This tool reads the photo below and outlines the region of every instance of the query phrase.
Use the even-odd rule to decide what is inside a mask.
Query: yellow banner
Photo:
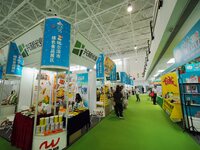
[[[115,63],[108,57],[106,57],[104,63],[105,69],[104,67],[105,71],[105,75],[107,76],[111,76],[110,75],[111,72],[114,67]]]
[[[171,73],[169,73],[162,76],[161,79],[162,91],[162,95],[164,98],[166,94],[169,93],[173,93],[175,95],[179,95],[179,89],[178,80],[177,76],[175,72]]]

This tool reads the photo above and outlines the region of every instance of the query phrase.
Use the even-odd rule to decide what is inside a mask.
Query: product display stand
[[[197,129],[194,126],[193,124],[192,114],[191,114],[191,104],[190,104],[190,101],[187,101],[187,103],[186,106],[188,106],[189,114],[190,117],[188,118],[188,115],[187,115],[187,119],[189,120],[189,118],[191,123],[188,124],[189,126],[188,128],[190,131],[192,130],[192,133],[195,134],[195,132],[198,132]],[[186,109],[187,110],[187,109]],[[189,122],[189,121],[188,122]]]

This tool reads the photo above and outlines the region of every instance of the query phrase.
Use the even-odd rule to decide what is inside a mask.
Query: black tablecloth
[[[90,119],[89,110],[85,110],[87,111],[82,112],[79,114],[73,117],[68,119],[68,123],[67,127],[68,135],[70,135],[74,133],[84,127],[85,125],[89,127],[90,125]]]
[[[68,130],[67,137],[67,143],[69,146],[69,139],[70,135],[71,135],[77,131],[83,128],[84,126],[89,127],[90,127],[90,117],[89,110],[85,110],[87,111],[84,111],[77,115],[73,117],[68,119],[67,132]]]

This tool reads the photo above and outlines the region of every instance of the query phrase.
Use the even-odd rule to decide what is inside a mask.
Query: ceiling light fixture
[[[175,58],[171,58],[167,63],[168,64],[174,64],[175,62]]]
[[[164,70],[158,70],[158,73],[160,73],[164,72]]]
[[[135,51],[137,48],[136,44],[134,47]]]
[[[127,12],[132,12],[133,8],[131,4],[129,3],[127,8]]]

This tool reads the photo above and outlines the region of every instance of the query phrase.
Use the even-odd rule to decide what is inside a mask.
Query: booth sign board
[[[104,54],[100,54],[96,63],[96,78],[99,79],[104,79]]]
[[[23,63],[23,61],[24,63],[23,58],[20,53],[16,44],[17,43],[11,42],[10,43],[9,49],[7,62],[6,69],[6,75],[13,76],[21,76],[22,74]]]
[[[40,54],[42,47],[42,41],[43,32],[41,26],[41,24],[40,24],[35,27],[18,38],[15,41],[18,47],[20,52],[22,55],[24,59],[24,65],[34,64],[35,63],[39,63],[41,58],[41,52]]]
[[[174,54],[175,61],[176,63],[176,67],[181,66],[190,61],[200,56],[200,19],[191,29],[182,40],[176,47],[173,52]]]
[[[88,68],[93,69],[94,66],[99,56],[100,52],[98,48],[89,41],[89,40],[79,33],[76,34],[76,39],[75,44],[72,50],[71,57],[71,62],[78,65],[84,66]]]
[[[33,148],[31,149],[36,150],[60,150],[66,148],[67,142],[67,138],[66,131],[63,131],[63,132],[47,136],[34,136],[33,139]]]
[[[45,25],[43,41],[42,56],[41,64],[41,68],[45,69],[58,70],[67,70],[69,67],[70,57],[69,59],[70,51],[70,37],[71,25],[66,21],[60,18],[47,18],[45,21]]]

